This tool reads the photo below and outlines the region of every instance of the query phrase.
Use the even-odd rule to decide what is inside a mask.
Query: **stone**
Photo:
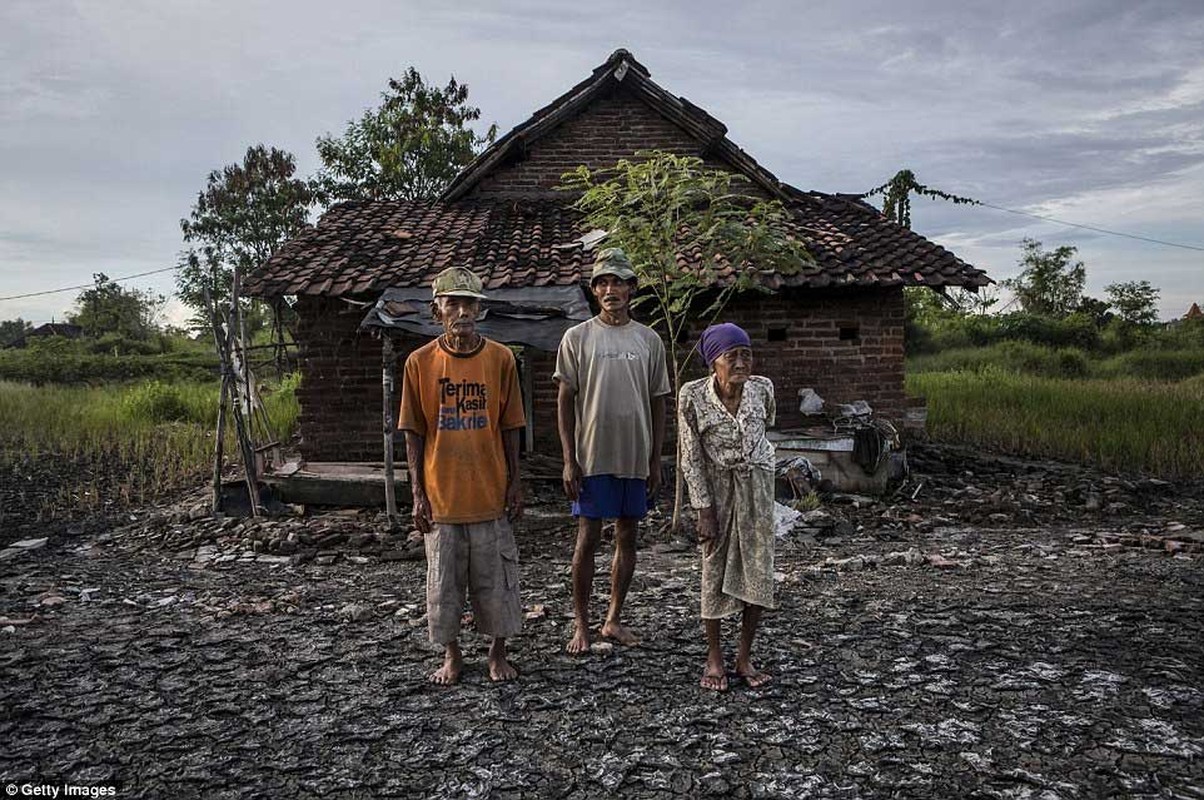
[[[346,605],[340,609],[340,615],[349,621],[354,622],[361,622],[372,618],[374,614],[373,609],[369,606],[353,603]]]
[[[924,562],[925,558],[924,554],[917,548],[912,547],[906,551],[895,551],[883,556],[880,562],[883,566],[915,566]]]
[[[836,522],[832,515],[828,512],[822,509],[815,509],[803,513],[800,519],[800,523],[807,527],[820,529],[833,527]]]

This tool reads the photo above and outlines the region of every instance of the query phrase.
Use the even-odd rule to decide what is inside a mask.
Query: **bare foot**
[[[501,682],[514,680],[518,675],[517,671],[508,661],[504,639],[494,639],[489,652],[488,661],[491,681]]]
[[[725,668],[722,664],[716,665],[708,662],[700,682],[701,687],[712,691],[723,692],[727,691],[728,687],[728,681]]]
[[[749,688],[756,689],[764,686],[772,682],[772,676],[759,670],[750,664],[746,664],[742,666],[737,666],[736,674],[744,680]]]
[[[429,682],[437,685],[446,686],[454,685],[458,682],[462,666],[462,659],[458,648],[448,647],[443,665],[428,677]]]
[[[495,682],[502,682],[514,680],[518,677],[518,673],[514,666],[510,664],[505,657],[493,658],[489,658],[489,670],[491,680]]]
[[[565,648],[569,654],[578,655],[589,651],[590,647],[590,640],[588,628],[580,625],[575,625],[574,634],[572,638]]]
[[[640,642],[639,638],[629,629],[615,622],[606,622],[601,629],[600,633],[604,637],[616,640],[621,644],[628,647],[632,647],[637,646]]]

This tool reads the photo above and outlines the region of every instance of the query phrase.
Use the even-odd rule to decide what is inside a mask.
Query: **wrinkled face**
[[[592,282],[591,289],[600,306],[605,310],[612,313],[618,313],[629,307],[633,288],[632,284],[628,281],[613,275],[603,275]]]
[[[472,335],[475,331],[476,322],[480,312],[480,302],[477,298],[457,296],[441,296],[434,299],[433,310],[435,316],[441,323],[445,332],[449,335],[459,337]]]
[[[752,350],[748,347],[741,346],[729,350],[718,356],[712,364],[712,368],[719,382],[725,384],[741,384],[747,381],[752,372],[753,360]]]

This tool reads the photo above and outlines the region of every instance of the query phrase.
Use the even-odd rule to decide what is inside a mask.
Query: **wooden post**
[[[219,393],[219,404],[216,428],[214,452],[213,485],[212,510],[214,514],[221,513],[223,504],[221,488],[224,444],[224,433],[226,421],[226,399],[229,376],[224,368]]]
[[[397,519],[398,511],[395,490],[394,459],[394,436],[397,425],[394,416],[394,386],[395,372],[394,363],[395,359],[393,342],[388,332],[383,332],[382,337],[382,398],[385,484],[385,499],[387,516],[391,524]]]

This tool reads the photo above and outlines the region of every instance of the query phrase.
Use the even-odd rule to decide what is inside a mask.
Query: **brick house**
[[[389,288],[428,286],[433,275],[450,265],[468,265],[483,278],[487,289],[581,286],[594,252],[579,240],[585,232],[563,194],[553,191],[564,173],[582,163],[596,169],[649,148],[699,156],[712,166],[735,171],[751,181],[752,191],[782,200],[790,210],[815,262],[794,276],[772,276],[775,294],[735,297],[724,317],[750,330],[761,373],[773,379],[778,391],[779,429],[801,425],[797,391],[812,386],[831,404],[867,400],[880,416],[901,420],[908,404],[903,385],[904,285],[979,287],[991,280],[938,245],[884,218],[877,210],[853,197],[799,190],[780,181],[727,138],[725,125],[685,99],[673,96],[651,80],[648,70],[624,50],[618,50],[588,77],[481,152],[434,202],[350,202],[331,207],[315,226],[285,245],[247,281],[247,291],[261,297],[295,296],[302,382],[300,388],[302,455],[308,461],[379,461],[381,452],[381,341],[359,328],[367,309]],[[552,352],[526,348],[523,360],[534,446],[538,452],[558,453]],[[424,340],[414,336],[395,339],[399,360]]]

